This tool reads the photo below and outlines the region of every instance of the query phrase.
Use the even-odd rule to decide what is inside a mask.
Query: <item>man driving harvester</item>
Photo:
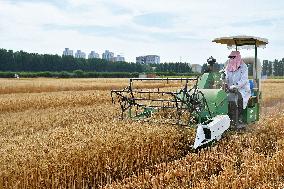
[[[241,58],[240,52],[238,51],[232,51],[228,57],[229,58],[230,58],[227,65],[225,69],[227,88],[228,93],[229,109],[234,111],[229,111],[229,116],[231,120],[231,125],[236,128],[240,128],[244,127],[243,120],[243,116],[242,114],[244,109],[247,107],[248,101],[251,95],[249,82],[248,77],[248,68]]]

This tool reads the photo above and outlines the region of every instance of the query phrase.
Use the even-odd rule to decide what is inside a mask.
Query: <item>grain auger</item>
[[[247,107],[242,112],[242,117],[238,117],[238,108],[236,108],[236,101],[230,97],[234,92],[227,90],[226,76],[224,70],[218,71],[215,66],[216,61],[213,57],[207,58],[208,70],[203,74],[196,78],[134,78],[130,79],[129,84],[124,90],[112,90],[111,94],[113,102],[119,102],[121,109],[121,117],[124,118],[125,114],[130,118],[136,120],[147,120],[151,118],[156,118],[165,121],[171,121],[176,124],[196,128],[196,136],[193,148],[197,148],[214,140],[219,140],[224,132],[234,125],[234,128],[240,119],[243,124],[248,124],[253,123],[259,120],[260,112],[261,95],[260,84],[260,73],[259,68],[260,64],[257,63],[257,47],[264,47],[269,43],[267,39],[250,36],[235,36],[231,37],[214,38],[213,42],[225,44],[230,48],[240,49],[242,46],[246,49],[255,49],[255,60],[253,64],[253,80],[247,81],[251,83],[251,96],[249,99]],[[141,85],[135,85],[136,81],[142,83]],[[157,83],[164,83],[163,85]]]

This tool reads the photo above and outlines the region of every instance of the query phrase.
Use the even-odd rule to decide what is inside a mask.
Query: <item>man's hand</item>
[[[237,86],[233,85],[229,87],[229,92],[233,93],[237,93],[238,91],[238,90]]]

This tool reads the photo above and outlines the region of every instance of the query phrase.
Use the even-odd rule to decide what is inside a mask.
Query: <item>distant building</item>
[[[125,58],[123,56],[119,55],[118,55],[112,59],[114,60],[112,61],[117,62],[125,62]]]
[[[99,58],[99,54],[94,51],[91,51],[89,55],[88,54],[88,59],[97,58]]]
[[[145,64],[159,64],[160,62],[160,56],[156,55],[145,55],[147,56],[142,56],[136,57],[136,63]]]
[[[80,50],[77,50],[76,54],[75,52],[75,58],[84,58],[85,59],[86,58],[86,54]]]
[[[138,56],[140,57],[136,57],[136,63],[143,64],[145,63],[145,58],[146,60],[145,56]]]
[[[139,74],[139,78],[156,78],[157,77],[156,74],[152,74],[148,73],[149,74],[141,73],[143,74]]]
[[[68,49],[70,48],[65,48],[65,50],[63,52],[63,56],[73,56],[73,50]]]
[[[102,59],[104,59],[110,61],[114,61],[114,53],[109,51],[110,50],[105,50],[105,51],[102,55]]]
[[[201,73],[202,69],[202,66],[198,64],[191,64],[192,72],[199,73]]]

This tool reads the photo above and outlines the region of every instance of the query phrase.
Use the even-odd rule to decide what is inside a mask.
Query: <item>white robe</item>
[[[227,69],[225,69],[226,71],[226,78],[228,86],[229,87],[233,85],[235,85],[240,93],[241,93],[243,100],[243,109],[245,109],[247,105],[249,99],[251,95],[250,86],[248,78],[248,68],[246,64],[244,63],[242,63],[239,68],[239,69],[234,72],[227,71]]]

